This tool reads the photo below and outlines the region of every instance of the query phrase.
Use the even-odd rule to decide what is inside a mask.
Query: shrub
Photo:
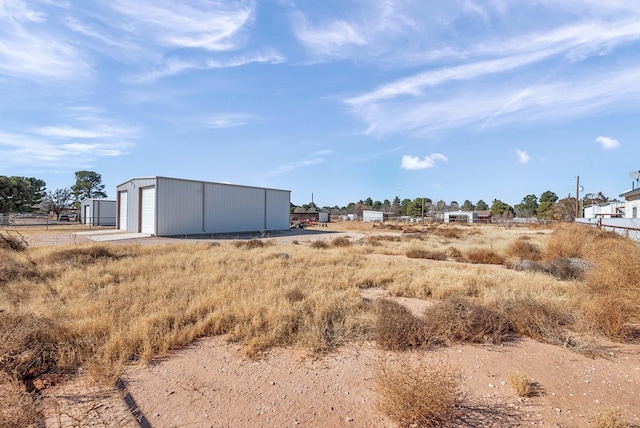
[[[508,335],[510,328],[508,321],[498,312],[487,307],[473,303],[460,297],[450,296],[437,303],[431,308],[425,311],[424,317],[427,331],[438,339],[457,342],[488,343],[500,343]]]
[[[310,246],[315,249],[325,249],[329,248],[329,244],[327,242],[320,240],[315,240],[317,241],[313,241]]]
[[[261,240],[257,239],[251,239],[247,241],[245,246],[247,249],[251,249],[262,248],[266,245]]]
[[[20,252],[24,251],[27,247],[25,243],[17,237],[10,235],[4,235],[0,232],[0,250],[4,249],[13,251]]]
[[[53,251],[49,256],[49,262],[54,263],[62,263],[82,265],[96,263],[96,262],[108,259],[119,259],[121,257],[108,247],[102,246],[88,246],[84,247],[77,247]]]
[[[373,332],[374,338],[380,347],[387,350],[404,350],[421,346],[426,344],[427,340],[424,321],[412,314],[410,310],[395,301],[381,299],[376,302],[375,311],[375,323]]]
[[[539,263],[535,261],[529,260],[520,260],[522,261],[517,261],[509,264],[508,267],[513,270],[518,271],[541,272],[548,273],[547,269]]]
[[[504,259],[493,251],[488,249],[474,249],[467,252],[466,258],[470,263],[481,264],[495,264],[499,265],[504,263]]]
[[[585,273],[592,265],[588,262],[579,258],[559,258],[550,261],[544,265],[545,270],[555,277],[561,280],[573,280],[582,279]]]
[[[446,260],[447,256],[445,253],[437,251],[432,251],[414,248],[407,251],[405,255],[409,258],[420,259],[442,260]]]
[[[0,315],[0,371],[14,379],[19,380],[34,378],[41,374],[54,370],[57,366],[58,346],[60,330],[53,322],[33,316],[7,314],[3,312]]]
[[[291,303],[299,302],[300,301],[304,300],[305,296],[304,292],[298,287],[295,287],[285,292],[285,298]]]
[[[536,245],[532,243],[527,241],[524,236],[517,240],[507,247],[505,251],[507,255],[513,257],[517,258],[521,260],[530,260],[537,261],[542,258],[542,252],[540,248]]]
[[[534,392],[534,385],[526,374],[521,373],[517,372],[513,372],[508,374],[508,382],[516,394],[521,397],[530,397]]]
[[[44,426],[44,416],[38,405],[19,383],[7,375],[0,372],[0,427],[39,427]]]
[[[331,241],[331,246],[338,247],[347,247],[351,246],[351,241],[346,237],[337,237]]]
[[[501,310],[504,317],[508,320],[513,332],[521,336],[525,336],[540,342],[558,344],[558,338],[562,336],[560,329],[568,327],[573,324],[573,318],[568,310],[562,310],[558,307],[542,303],[532,299],[505,300],[501,304]]]
[[[17,261],[7,255],[0,258],[0,284],[7,284],[12,281],[22,278],[35,279],[40,275],[37,269],[33,264]]]
[[[462,253],[458,248],[451,246],[447,248],[446,253],[447,257],[459,262],[460,262],[464,261],[464,257]]]
[[[434,365],[429,365],[425,362],[412,363],[406,356],[398,355],[396,361],[386,361],[379,364],[376,371],[376,383],[374,388],[378,395],[376,403],[378,410],[386,414],[402,427],[438,427],[452,423],[461,416],[461,405],[466,398],[461,390],[461,383],[459,370],[446,363],[438,363]]]
[[[621,411],[619,408],[613,408],[598,413],[590,418],[588,422],[592,423],[595,428],[626,428],[631,426],[625,421]]]

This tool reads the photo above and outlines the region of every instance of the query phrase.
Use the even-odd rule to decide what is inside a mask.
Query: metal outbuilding
[[[212,233],[233,233],[284,230],[289,230],[290,191],[165,177],[157,177],[133,178],[117,186],[117,228],[131,232],[139,232],[159,236],[193,235]]]
[[[444,213],[444,222],[447,223],[459,222],[468,223],[478,223],[478,213],[474,211],[475,212],[467,211],[451,211]]]
[[[91,198],[82,200],[80,213],[81,223],[96,226],[116,226],[116,213],[117,205],[116,200],[110,199],[98,199]]]

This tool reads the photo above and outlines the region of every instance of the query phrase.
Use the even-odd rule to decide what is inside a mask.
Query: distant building
[[[478,212],[474,211],[464,211],[458,210],[460,211],[450,211],[444,213],[444,223],[450,223],[454,222],[459,223],[478,223]]]
[[[625,198],[624,218],[640,218],[639,215],[638,209],[640,206],[640,187],[623,193],[618,196]]]
[[[81,223],[96,226],[115,226],[116,224],[117,203],[115,199],[97,199],[91,198],[82,200],[80,213]]]
[[[625,202],[607,202],[606,203],[596,204],[589,205],[584,207],[584,218],[594,218],[605,217],[618,218],[624,217]]]
[[[391,220],[396,217],[394,213],[378,211],[368,210],[363,210],[362,215],[362,222],[382,222]]]

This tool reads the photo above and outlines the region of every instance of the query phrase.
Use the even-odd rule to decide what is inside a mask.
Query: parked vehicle
[[[69,221],[67,222],[73,221],[77,221],[77,214],[73,213],[63,213],[59,216],[58,221]]]

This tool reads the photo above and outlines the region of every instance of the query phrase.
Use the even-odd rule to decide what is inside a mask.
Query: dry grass
[[[439,427],[452,423],[461,416],[462,410],[460,406],[466,398],[461,390],[461,377],[458,369],[446,363],[442,362],[432,365],[422,362],[412,362],[408,356],[398,354],[394,360],[389,359],[380,363],[377,368],[375,389],[378,395],[377,409],[388,415],[401,427]]]
[[[589,421],[596,428],[626,428],[632,426],[626,422],[619,408],[612,408],[600,412],[590,418]]]
[[[528,397],[532,396],[535,391],[535,387],[534,384],[526,374],[518,372],[513,372],[508,374],[508,382],[511,387],[518,396],[523,397]]]
[[[14,378],[34,376],[41,372],[83,366],[95,375],[114,380],[123,364],[136,360],[146,361],[205,335],[225,335],[228,340],[241,343],[247,355],[256,358],[274,346],[297,345],[321,354],[348,341],[374,337],[382,349],[399,350],[447,342],[497,343],[514,334],[588,353],[589,343],[579,335],[600,334],[623,341],[633,336],[632,323],[640,322],[640,249],[637,243],[582,226],[564,225],[554,230],[484,226],[419,226],[399,235],[373,235],[358,245],[317,240],[307,245],[274,245],[272,241],[250,240],[212,245],[195,243],[148,247],[129,245],[75,245],[63,247],[0,248],[0,332],[2,364]],[[557,260],[578,258],[591,266],[580,275],[568,275],[562,280],[541,272],[518,271],[467,263],[420,263],[406,256],[409,250],[422,248],[461,261],[476,248],[483,254],[471,257],[477,263],[524,256],[534,251],[523,242],[544,249],[541,261],[546,267]],[[372,306],[361,300],[360,288],[381,287],[391,295],[436,300],[436,304],[420,318],[388,302]],[[405,413],[419,415],[425,410],[408,408]]]
[[[13,235],[0,233],[0,250],[24,251],[27,247],[23,240]]]

